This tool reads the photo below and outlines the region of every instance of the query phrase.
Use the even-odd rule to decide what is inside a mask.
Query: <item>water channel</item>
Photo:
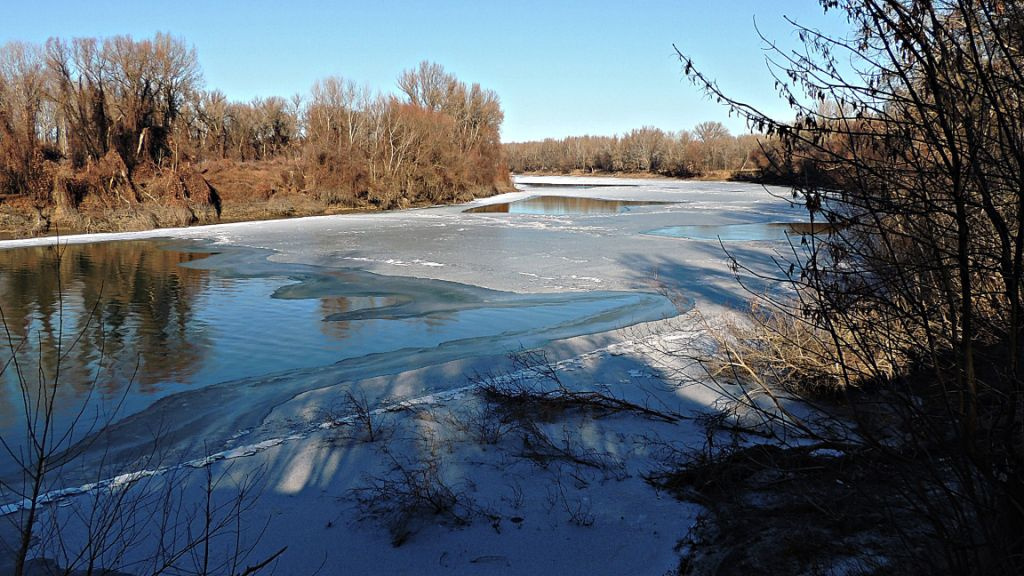
[[[671,315],[675,310],[661,295],[608,291],[520,294],[431,279],[377,275],[365,271],[270,262],[267,250],[215,247],[202,242],[141,240],[24,248],[0,251],[0,299],[6,331],[0,349],[4,369],[0,387],[0,435],[13,446],[21,443],[42,391],[54,391],[56,430],[76,427],[76,434],[146,408],[159,398],[241,379],[302,378],[296,371],[350,362],[353,370],[339,373],[355,380],[472,356],[498,353]],[[232,402],[244,402],[245,398],[225,398]]]

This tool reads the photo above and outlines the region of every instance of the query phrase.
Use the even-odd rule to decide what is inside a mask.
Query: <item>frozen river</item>
[[[771,254],[785,238],[786,224],[801,220],[801,212],[757,185],[653,180],[520,178],[518,192],[458,206],[61,239],[59,268],[51,239],[0,242],[0,300],[11,337],[3,343],[4,362],[16,354],[20,365],[6,364],[0,398],[0,431],[6,441],[19,445],[26,423],[19,379],[33,387],[41,366],[44,380],[58,379],[59,429],[78,417],[78,436],[90,428],[81,422],[117,422],[102,443],[103,458],[124,457],[157,433],[184,458],[198,449],[216,450],[238,437],[280,434],[285,423],[269,422],[274,409],[308,391],[348,381],[375,396],[415,396],[464,385],[467,371],[496,367],[505,352],[670,317],[693,305],[740,305],[747,297],[730,273],[720,239],[737,257],[770,270]],[[421,370],[417,378],[373,379]]]

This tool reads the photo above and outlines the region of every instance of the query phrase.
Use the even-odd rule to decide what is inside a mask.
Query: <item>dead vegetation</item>
[[[388,532],[393,546],[401,546],[426,523],[444,523],[454,526],[465,526],[475,518],[487,514],[476,505],[469,493],[469,485],[466,479],[453,478],[443,458],[435,438],[427,436],[420,439],[420,448],[415,459],[398,456],[385,448],[384,455],[390,463],[389,469],[383,474],[365,477],[363,485],[352,490],[351,494],[358,506],[362,517],[379,522]]]
[[[507,143],[504,147],[511,171],[518,174],[613,175],[642,178],[657,177],[699,178],[706,180],[727,180],[737,171],[764,167],[762,147],[769,145],[762,136],[754,134],[734,135],[720,122],[709,121],[697,124],[692,130],[666,131],[650,126],[645,126],[621,135],[609,136],[577,136],[539,141]]]
[[[857,380],[845,381],[827,333],[790,315],[779,318],[760,310],[741,323],[704,324],[714,346],[707,354],[693,353],[692,361],[704,370],[683,380],[686,385],[710,386],[722,397],[717,411],[701,417],[706,437],[701,447],[662,446],[662,466],[647,476],[653,485],[707,508],[680,546],[683,554],[679,575],[725,575],[755,572],[797,574],[929,574],[948,570],[949,557],[968,537],[963,527],[981,521],[974,507],[984,507],[988,494],[966,495],[960,489],[965,471],[948,426],[949,395],[919,374],[902,374],[895,383],[865,377],[853,364],[848,374],[859,374]]]
[[[768,158],[783,172],[801,170],[807,177],[799,181],[788,200],[803,203],[811,221],[828,225],[829,235],[808,234],[777,257],[778,273],[758,275],[733,258],[731,264],[781,289],[770,295],[756,294],[768,311],[753,334],[724,339],[723,370],[709,369],[712,381],[767,424],[755,432],[789,448],[823,440],[889,475],[885,483],[859,482],[878,489],[895,526],[908,514],[921,529],[901,532],[888,554],[913,560],[898,567],[931,574],[1019,574],[1024,566],[1024,379],[1021,372],[1024,353],[1024,168],[1021,96],[1024,79],[1022,53],[1024,3],[1018,1],[926,2],[907,0],[861,0],[841,4],[822,0],[822,9],[838,11],[851,25],[849,34],[831,36],[794,24],[802,49],[787,54],[771,46],[778,94],[792,107],[793,122],[780,122],[747,103],[731,98],[689,58],[679,53],[687,78],[745,119],[751,127],[777,137],[781,144]]]
[[[872,356],[862,349],[865,344],[847,330],[832,336],[828,330],[816,326],[786,310],[755,298],[748,316],[742,324],[734,320],[708,331],[717,353],[707,361],[711,377],[718,380],[728,378],[756,382],[765,390],[774,390],[813,398],[836,397],[852,382],[863,385],[880,376],[891,376],[896,370],[894,359],[883,356]],[[842,344],[842,352],[838,352],[834,344],[837,338]],[[870,366],[864,361],[871,358]]]
[[[565,386],[560,377],[556,366],[550,362],[543,350],[524,350],[508,355],[512,362],[512,369],[502,374],[477,374],[470,378],[470,382],[495,416],[502,421],[550,421],[560,418],[568,412],[583,412],[595,417],[621,413],[629,413],[666,422],[676,422],[679,416],[648,408],[602,392],[590,390],[572,390]]]
[[[472,436],[496,443],[507,435],[519,439],[518,454],[544,467],[556,462],[585,467],[620,479],[626,477],[621,458],[588,446],[571,427],[550,426],[571,416],[598,419],[615,415],[630,415],[666,423],[674,423],[680,420],[680,416],[656,410],[596,390],[573,390],[564,385],[556,368],[542,351],[532,350],[510,354],[514,368],[502,374],[476,375],[469,380],[483,403],[481,411],[463,421],[472,426]]]
[[[397,423],[391,418],[389,405],[374,406],[363,391],[348,390],[343,393],[340,401],[322,413],[319,418],[335,431],[331,440],[336,443],[353,441],[373,443],[382,441],[386,443],[396,433]]]
[[[919,530],[912,514],[897,512],[898,501],[890,487],[892,469],[869,455],[849,454],[818,446],[784,447],[769,443],[732,447],[701,458],[686,453],[668,469],[651,474],[651,482],[683,499],[696,501],[707,507],[689,534],[680,542],[681,560],[678,574],[697,576],[726,576],[746,574],[879,574],[906,573],[915,564],[901,552],[901,534]]]
[[[453,459],[455,455],[480,450],[501,452],[490,466],[509,466],[511,462],[521,462],[551,478],[544,494],[547,510],[558,510],[571,525],[588,528],[598,520],[586,491],[590,484],[623,481],[630,477],[622,454],[611,453],[606,446],[596,446],[587,438],[586,427],[595,420],[616,417],[631,417],[669,425],[680,421],[677,415],[661,412],[594,390],[571,390],[562,380],[559,370],[540,350],[511,353],[513,368],[497,374],[471,376],[472,396],[449,406],[418,407],[398,405],[394,407],[413,420],[401,425],[377,446],[388,463],[383,472],[366,476],[362,485],[350,493],[362,518],[380,523],[388,532],[395,547],[405,542],[428,523],[440,523],[455,527],[464,526],[478,519],[486,519],[498,532],[505,517],[490,504],[476,502],[474,476],[482,470]],[[526,495],[520,485],[513,482],[510,496],[506,499],[512,510],[508,518],[513,525],[524,520],[518,515]],[[365,409],[352,412],[356,421],[365,420],[358,415]],[[410,426],[416,427],[409,437]]]

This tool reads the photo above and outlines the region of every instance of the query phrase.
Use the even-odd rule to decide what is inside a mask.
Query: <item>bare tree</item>
[[[785,124],[726,94],[689,59],[680,54],[686,74],[698,86],[747,119],[750,127],[778,137],[779,148],[768,157],[779,171],[802,176],[793,194],[804,203],[812,221],[828,223],[831,236],[806,239],[780,277],[794,286],[797,300],[768,302],[775,315],[795,319],[813,335],[815,355],[831,363],[850,407],[865,409],[865,402],[884,398],[904,437],[897,442],[863,418],[860,440],[891,461],[906,464],[892,482],[905,507],[920,515],[937,547],[918,547],[919,559],[956,573],[1012,573],[1024,563],[1024,437],[1020,433],[1024,411],[1020,367],[1024,326],[1021,307],[1024,278],[1024,60],[1022,52],[1024,3],[1003,1],[850,0],[820,2],[826,10],[840,9],[851,23],[850,37],[831,37],[794,24],[804,44],[803,52],[771,52],[779,93],[793,107],[796,120]],[[854,392],[866,386],[876,391],[867,397]]]
[[[45,103],[44,97],[45,79],[41,51],[36,47],[22,43],[10,43],[0,48],[0,190],[9,193],[35,195],[37,202],[46,200],[48,188],[41,172],[43,145],[40,131]]]
[[[452,112],[456,102],[456,88],[457,80],[445,71],[441,65],[423,60],[417,68],[405,71],[399,76],[398,85],[412,105],[439,112]]]
[[[95,225],[132,228],[166,224],[187,224],[221,215],[221,198],[203,175],[211,168],[196,165],[209,159],[259,162],[284,158],[291,161],[263,167],[280,177],[265,179],[256,194],[266,201],[280,189],[287,192],[279,204],[289,208],[295,195],[312,195],[323,203],[300,201],[303,211],[322,209],[325,205],[370,203],[384,208],[468,198],[511,186],[499,141],[503,114],[497,94],[476,84],[466,85],[436,64],[424,62],[398,79],[405,98],[377,93],[337,76],[315,83],[308,101],[273,96],[246,102],[231,102],[218,90],[204,90],[196,52],[182,40],[161,33],[140,41],[127,36],[47,40],[45,49],[24,43],[0,46],[0,192],[33,198],[39,224],[32,232],[43,232],[52,222],[80,229]],[[230,180],[239,175],[224,161],[211,173]]]
[[[722,123],[709,121],[698,124],[694,129],[694,135],[704,146],[704,156],[703,161],[705,170],[720,170],[725,168],[725,148],[727,141],[731,139],[731,135],[726,127]]]
[[[693,131],[668,132],[648,125],[621,136],[587,136],[529,142],[505,143],[502,147],[510,167],[514,172],[548,171],[569,173],[575,170],[590,172],[594,171],[656,174],[681,177],[722,170],[743,170],[750,156],[761,149],[762,136],[750,135],[735,137],[719,122],[703,122]]]

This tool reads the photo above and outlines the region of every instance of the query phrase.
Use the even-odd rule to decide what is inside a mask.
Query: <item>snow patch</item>
[[[407,267],[411,266],[440,267],[444,267],[446,264],[432,261],[417,259],[410,261],[406,261],[392,258],[386,259],[377,259],[365,257],[342,257],[343,260],[359,262],[364,262],[374,264],[385,264],[395,266]]]
[[[837,458],[842,457],[846,454],[839,450],[828,448],[819,448],[810,452],[810,455],[814,457],[833,458]]]

